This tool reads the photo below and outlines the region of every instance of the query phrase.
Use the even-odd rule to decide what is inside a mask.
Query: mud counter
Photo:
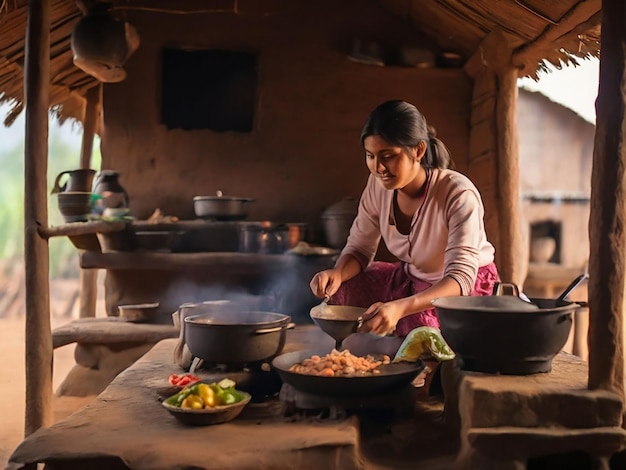
[[[303,256],[291,254],[266,254],[227,252],[179,253],[151,252],[112,252],[82,251],[80,255],[80,266],[84,269],[105,269],[105,300],[107,315],[117,316],[117,305],[153,302],[160,302],[158,321],[171,324],[171,315],[182,303],[218,299],[229,299],[252,295],[259,296],[260,307],[290,315],[296,323],[309,323],[308,309],[320,301],[311,294],[309,283],[315,272],[332,267],[336,258],[332,256]]]

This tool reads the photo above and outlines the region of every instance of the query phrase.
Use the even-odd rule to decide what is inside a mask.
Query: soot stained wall
[[[346,196],[359,196],[368,175],[358,137],[367,114],[379,103],[388,99],[405,99],[416,104],[438,131],[438,135],[451,149],[459,169],[464,170],[468,144],[468,123],[471,83],[461,69],[452,70],[373,66],[346,60],[353,37],[376,38],[389,45],[422,44],[421,39],[400,19],[370,3],[355,1],[309,1],[287,2],[283,8],[273,1],[275,10],[261,12],[264,2],[255,3],[251,12],[193,15],[129,12],[128,20],[135,25],[141,37],[141,46],[126,65],[128,77],[124,82],[106,85],[104,89],[104,133],[102,137],[103,168],[117,169],[130,195],[132,214],[140,218],[148,217],[156,208],[182,219],[194,219],[192,200],[194,195],[214,195],[219,188],[226,195],[254,197],[248,220],[267,219],[294,222],[307,222],[320,233],[320,216],[325,208]],[[249,51],[258,54],[259,84],[252,132],[247,133],[168,129],[160,123],[160,59],[163,47]]]

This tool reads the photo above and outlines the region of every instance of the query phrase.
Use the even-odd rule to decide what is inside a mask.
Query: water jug
[[[129,207],[129,199],[128,194],[119,181],[120,174],[113,170],[102,170],[98,175],[95,182],[93,192],[101,196],[103,208],[124,208]]]
[[[69,170],[59,173],[56,178],[52,189],[51,194],[55,194],[63,192],[91,192],[94,178],[96,171],[92,169],[78,169],[74,170]],[[67,179],[62,185],[61,180],[65,175],[69,175]]]

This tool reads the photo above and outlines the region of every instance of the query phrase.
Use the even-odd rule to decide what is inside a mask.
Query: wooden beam
[[[101,83],[87,91],[86,96],[86,101],[81,150],[81,168],[90,168],[94,140],[100,111]],[[80,269],[79,318],[96,317],[97,290],[98,269]]]
[[[590,312],[589,343],[589,388],[609,390],[619,394],[624,401],[624,349],[623,338],[626,274],[626,94],[626,52],[623,46],[626,41],[626,6],[622,0],[603,0],[603,7],[599,91],[596,103],[596,124],[591,181],[591,200],[589,226],[590,249],[589,268],[589,308]]]
[[[96,131],[100,106],[101,85],[99,84],[87,91],[86,98],[85,115],[83,125],[83,131],[81,147],[80,168],[90,168],[93,148],[93,144]]]
[[[474,56],[466,63],[465,70],[474,80],[471,124],[470,147],[470,163],[483,163],[472,167],[474,171],[478,168],[488,169],[487,160],[496,168],[495,174],[488,171],[480,171],[470,174],[483,194],[488,187],[497,187],[495,196],[497,217],[487,213],[485,223],[491,241],[496,247],[496,262],[501,279],[521,286],[525,278],[528,265],[528,254],[525,247],[521,221],[519,170],[519,156],[516,117],[518,71],[511,62],[512,51],[500,33],[495,32],[487,36]]]
[[[46,239],[57,236],[76,236],[100,233],[109,233],[122,230],[127,226],[127,222],[90,221],[92,222],[72,222],[57,226],[47,227],[38,227],[38,232],[41,237]]]
[[[25,184],[24,209],[25,213],[25,256],[26,325],[25,346],[26,383],[25,434],[29,435],[41,427],[50,426],[52,419],[51,405],[52,397],[52,366],[53,354],[50,321],[49,272],[49,248],[47,240],[39,237],[38,226],[47,226],[47,165],[49,86],[50,64],[49,60],[50,42],[50,0],[29,0],[26,34],[25,83]]]

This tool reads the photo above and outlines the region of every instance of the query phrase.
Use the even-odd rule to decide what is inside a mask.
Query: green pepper
[[[235,402],[239,402],[243,400],[246,396],[241,392],[240,391],[235,389],[236,388],[233,388],[228,390],[228,392],[235,398]]]
[[[232,404],[237,402],[235,395],[231,393],[231,390],[225,390],[221,396],[220,398],[222,402],[222,404],[227,405]]]
[[[193,391],[198,389],[197,384],[190,387],[185,387],[179,392],[175,395],[173,395],[164,401],[169,405],[181,407],[180,406],[183,402],[183,400],[193,393],[198,393]]]

